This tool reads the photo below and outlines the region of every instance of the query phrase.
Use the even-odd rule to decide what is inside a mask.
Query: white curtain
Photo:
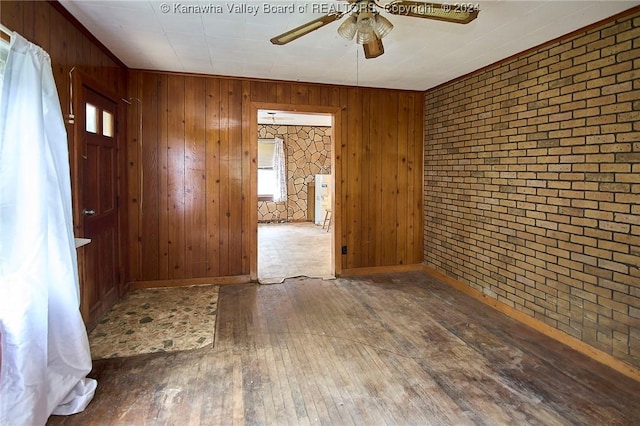
[[[287,177],[286,162],[284,150],[284,141],[281,139],[276,137],[274,141],[274,160],[273,164],[276,183],[273,196],[273,202],[283,202],[287,200]]]
[[[79,310],[79,291],[77,263],[72,224],[70,173],[66,134],[48,53],[14,32],[6,65],[0,101],[0,317],[1,347],[0,382],[0,425],[44,425],[50,414],[72,414],[83,410],[93,397],[97,382],[86,377],[92,367],[86,331]]]

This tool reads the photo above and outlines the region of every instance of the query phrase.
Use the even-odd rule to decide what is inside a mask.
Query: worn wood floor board
[[[479,327],[471,322],[459,310],[449,310],[449,315],[442,319],[441,324],[447,331],[456,336],[473,348],[479,356],[491,361],[498,377],[509,391],[523,389],[523,394],[533,395],[535,399],[547,402],[557,410],[566,412],[569,420],[576,425],[595,420],[602,424],[608,423],[608,414],[597,405],[589,404],[589,401],[602,400],[624,413],[625,407],[631,400],[609,399],[601,380],[595,375],[575,375],[572,369],[565,369],[567,356],[571,356],[573,363],[587,368],[594,362],[549,338],[543,338],[535,331],[494,311],[477,310],[485,321],[498,323],[496,327]],[[552,412],[543,412],[537,407],[534,412],[527,413],[533,418],[544,416],[538,420],[546,424],[552,424],[554,417]],[[444,309],[448,307],[438,301],[450,300],[446,287],[443,292],[433,292],[436,297],[434,309]],[[532,382],[530,372],[540,369],[543,365],[547,368],[555,370],[555,374],[538,377]],[[585,409],[581,411],[572,411],[565,405],[569,402],[584,405]],[[578,384],[587,395],[573,393]],[[552,347],[557,350],[556,355],[548,349]],[[526,407],[516,407],[521,411],[526,412]],[[434,283],[430,288],[436,288]]]
[[[299,313],[297,321],[301,328],[296,332],[304,343],[303,347],[309,361],[309,367],[315,379],[316,387],[326,404],[328,417],[323,422],[334,424],[354,425],[351,414],[340,409],[342,402],[342,396],[336,381],[335,372],[329,368],[333,363],[331,351],[327,344],[326,331],[313,322],[318,315],[323,315],[317,308],[323,305],[316,303],[312,305],[306,302],[305,298],[300,299],[296,297],[298,293],[289,293],[295,312]],[[317,290],[322,292],[324,286],[319,286]],[[322,358],[324,362],[316,362]]]
[[[483,401],[481,396],[488,394],[500,395],[504,393],[504,385],[491,374],[492,370],[481,357],[477,356],[470,347],[435,321],[430,319],[422,322],[417,322],[407,318],[402,318],[405,314],[394,309],[390,309],[378,300],[372,299],[370,304],[371,316],[377,316],[381,322],[388,325],[390,334],[394,336],[396,346],[402,348],[415,357],[422,355],[423,359],[432,360],[440,358],[449,359],[451,365],[446,365],[446,375],[451,383],[443,382],[440,386],[450,392],[454,389],[463,389],[464,395],[458,394],[453,395],[457,401],[464,401],[466,395],[470,402],[460,402],[465,411],[476,412],[480,411],[482,416],[496,419],[500,423],[507,422],[512,415],[505,412],[511,408],[500,404],[501,399],[497,399],[495,404],[490,401]],[[402,293],[397,296],[399,303],[407,312],[411,312],[421,307],[430,308],[429,304],[424,301],[419,305]],[[427,368],[426,372],[431,376],[441,375],[441,372],[433,368],[431,362],[421,363]],[[464,359],[476,359],[476,363],[469,365],[464,363]],[[459,371],[457,366],[464,366],[464,371]],[[474,404],[473,401],[480,401],[480,404]],[[429,348],[425,351],[418,348]]]
[[[360,337],[367,323],[362,314],[363,311],[358,311],[358,302],[353,296],[349,295],[323,307],[325,311],[318,318],[326,317],[339,319],[344,317],[346,312],[359,312],[355,315],[351,315],[343,320],[324,322],[324,326],[328,335],[332,336],[332,342],[337,353],[341,355],[340,363],[344,363],[351,358],[354,351],[359,352],[363,358],[368,360],[363,364],[368,367],[351,377],[353,392],[358,395],[363,395],[360,399],[360,404],[369,402],[367,411],[375,410],[379,413],[372,419],[374,423],[381,421],[375,419],[383,419],[387,422],[394,422],[406,420],[403,412],[394,411],[396,406],[387,404],[382,394],[387,394],[390,400],[399,399],[406,401],[402,388],[398,388],[394,381],[387,365],[381,361],[378,352],[369,350],[359,351],[359,347],[364,343]],[[385,379],[375,381],[370,380],[374,365],[378,370],[373,375]],[[335,287],[329,288],[331,292],[337,290],[334,283],[330,283]],[[385,337],[377,335],[374,339],[379,339]],[[384,382],[384,386],[380,386],[380,382]],[[367,424],[360,421],[359,424]]]
[[[440,326],[436,323],[427,318],[423,318],[423,324],[410,317],[404,318],[403,310],[411,312],[412,299],[407,297],[401,292],[393,296],[399,303],[391,305],[382,300],[377,300],[362,292],[370,293],[370,288],[364,289],[353,289],[358,292],[361,300],[368,300],[365,305],[368,311],[368,316],[375,319],[383,330],[381,334],[391,336],[386,341],[379,340],[387,352],[401,354],[406,357],[418,359],[439,359],[448,358],[451,362],[453,370],[457,364],[454,353],[445,354],[442,352],[451,351],[452,344],[450,336],[445,336]],[[447,391],[452,387],[445,383],[435,382],[438,386],[431,389],[437,391],[437,399],[441,404],[442,400],[451,399]],[[461,412],[467,415],[475,411],[458,395],[454,395]],[[435,372],[423,368],[422,375],[424,380],[434,380]],[[502,415],[498,410],[490,414],[492,418],[500,419]],[[483,403],[483,409],[488,409],[491,403]],[[428,333],[428,338],[424,339],[423,333]],[[406,374],[406,366],[403,362],[403,368]],[[417,325],[411,326],[412,322]],[[466,392],[475,391],[470,389]],[[392,292],[395,290],[387,289]]]
[[[314,409],[314,414],[311,418],[312,423],[320,422],[327,423],[333,420],[337,422],[337,414],[333,408],[333,401],[324,382],[324,378],[316,366],[316,355],[309,346],[313,345],[314,336],[310,335],[304,316],[296,306],[296,300],[284,289],[282,296],[286,299],[286,309],[287,315],[282,316],[277,315],[286,325],[287,335],[279,334],[279,338],[283,338],[292,343],[297,363],[300,367],[299,372],[304,375],[302,379],[305,384],[304,400],[310,400],[311,405]],[[275,289],[271,287],[264,287],[264,292],[270,292]],[[277,330],[285,330],[284,326]]]
[[[562,425],[585,424],[629,425],[640,424],[640,384],[517,322],[419,271],[324,281],[312,279],[293,279],[277,285],[261,286],[252,284],[221,287],[215,346],[198,350],[96,361],[91,375],[99,380],[96,396],[85,412],[69,417],[52,417],[48,424],[83,425],[386,425],[495,425]]]
[[[320,333],[315,333],[315,338],[322,342],[322,347],[327,348],[317,355],[328,357],[328,361],[324,366],[323,376],[332,378],[334,392],[334,402],[345,424],[364,424],[368,421],[372,421],[366,410],[359,405],[354,403],[352,396],[359,394],[356,384],[348,370],[344,366],[349,352],[339,340],[337,336],[341,336],[349,326],[349,321],[326,321],[326,318],[340,318],[338,311],[332,309],[332,305],[318,304],[316,299],[303,298],[297,301],[298,311],[306,313],[305,318],[306,324],[309,330],[324,330]],[[321,297],[330,296],[330,292],[334,291],[333,282],[323,282],[322,289],[329,293]],[[321,311],[316,315],[308,315],[308,313],[317,311],[319,307]],[[289,291],[292,298],[296,295]]]
[[[523,397],[529,395],[534,402],[543,400],[549,392],[558,393],[567,388],[567,392],[561,400],[571,400],[571,387],[567,387],[567,381],[553,379],[566,375],[561,371],[556,375],[543,379],[549,382],[537,387],[528,386],[527,375],[517,373],[522,370],[517,364],[521,363],[522,353],[517,348],[505,346],[503,341],[509,337],[502,332],[500,338],[491,332],[489,327],[479,328],[458,310],[452,309],[453,300],[449,297],[436,297],[429,305],[436,311],[445,311],[449,313],[441,323],[451,337],[456,337],[468,347],[474,348],[476,354],[463,354],[462,359],[472,355],[479,361],[473,367],[465,366],[465,376],[458,379],[460,383],[465,382],[471,379],[483,388],[482,392],[498,395],[497,401],[506,401],[503,408],[513,411],[509,417],[522,417],[522,421],[529,422],[536,421],[545,424],[557,424],[558,420],[555,415],[543,406],[522,404],[512,407],[513,405],[505,395],[519,394]],[[588,418],[595,418],[602,422],[596,408],[585,403]],[[581,412],[571,412],[569,420],[573,423],[585,423]],[[493,365],[488,365],[488,360],[482,355],[488,350],[484,348],[490,348]],[[483,312],[486,320],[493,316],[502,316],[492,311]],[[456,377],[449,366],[444,366],[446,376]],[[439,331],[440,327],[432,326],[426,328],[432,332],[429,340],[433,340],[433,332]],[[482,414],[496,419],[498,415],[496,411]],[[410,330],[400,334],[407,337],[417,335]],[[380,315],[385,309],[374,305]],[[491,373],[495,365],[499,366],[497,373]],[[443,389],[453,389],[447,384],[442,384]],[[481,369],[477,369],[481,360],[484,364]],[[426,363],[425,368],[431,369],[431,363]],[[408,321],[398,321],[399,324],[406,325]],[[514,322],[515,327],[527,328]],[[451,360],[455,359],[455,354],[449,354]],[[529,369],[536,369],[538,365],[531,365]],[[487,405],[483,403],[483,410],[488,409]],[[469,395],[470,390],[466,389],[465,394]],[[541,348],[538,342],[535,347]],[[597,394],[590,398],[598,398]],[[553,397],[545,399],[553,401]],[[437,296],[436,288],[432,287]],[[438,371],[430,374],[440,374]],[[550,344],[557,343],[550,340]],[[524,387],[524,392],[519,391]],[[505,373],[505,369],[511,370]],[[486,374],[490,375],[483,379]]]

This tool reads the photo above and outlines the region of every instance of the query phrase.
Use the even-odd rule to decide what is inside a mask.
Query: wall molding
[[[203,278],[180,279],[166,280],[140,281],[134,281],[129,283],[131,290],[150,288],[177,287],[200,285],[216,285],[239,284],[246,284],[251,282],[249,275],[238,275],[236,276],[213,277]]]
[[[359,268],[343,269],[342,272],[337,276],[343,277],[363,275],[386,273],[401,272],[416,271],[423,270],[424,265],[420,264],[408,264],[404,265],[395,265],[387,266],[367,267]]]
[[[493,308],[551,338],[587,356],[596,361],[609,367],[630,378],[640,382],[640,370],[588,344],[542,322],[472,288],[444,274],[433,268],[426,265],[422,265],[424,271],[428,274],[437,279]]]

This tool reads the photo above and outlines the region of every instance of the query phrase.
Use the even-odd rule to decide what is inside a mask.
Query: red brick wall
[[[520,56],[427,93],[425,107],[425,262],[430,266],[502,302],[639,368],[640,362],[640,14],[636,13]]]

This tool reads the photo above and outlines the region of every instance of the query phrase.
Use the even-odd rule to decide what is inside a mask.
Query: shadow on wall
[[[281,137],[285,142],[288,184],[288,194],[286,202],[258,201],[258,222],[289,222],[312,221],[313,217],[308,216],[308,184],[314,180],[316,174],[331,174],[331,127],[306,126],[268,125],[258,125],[258,138],[268,138]]]

